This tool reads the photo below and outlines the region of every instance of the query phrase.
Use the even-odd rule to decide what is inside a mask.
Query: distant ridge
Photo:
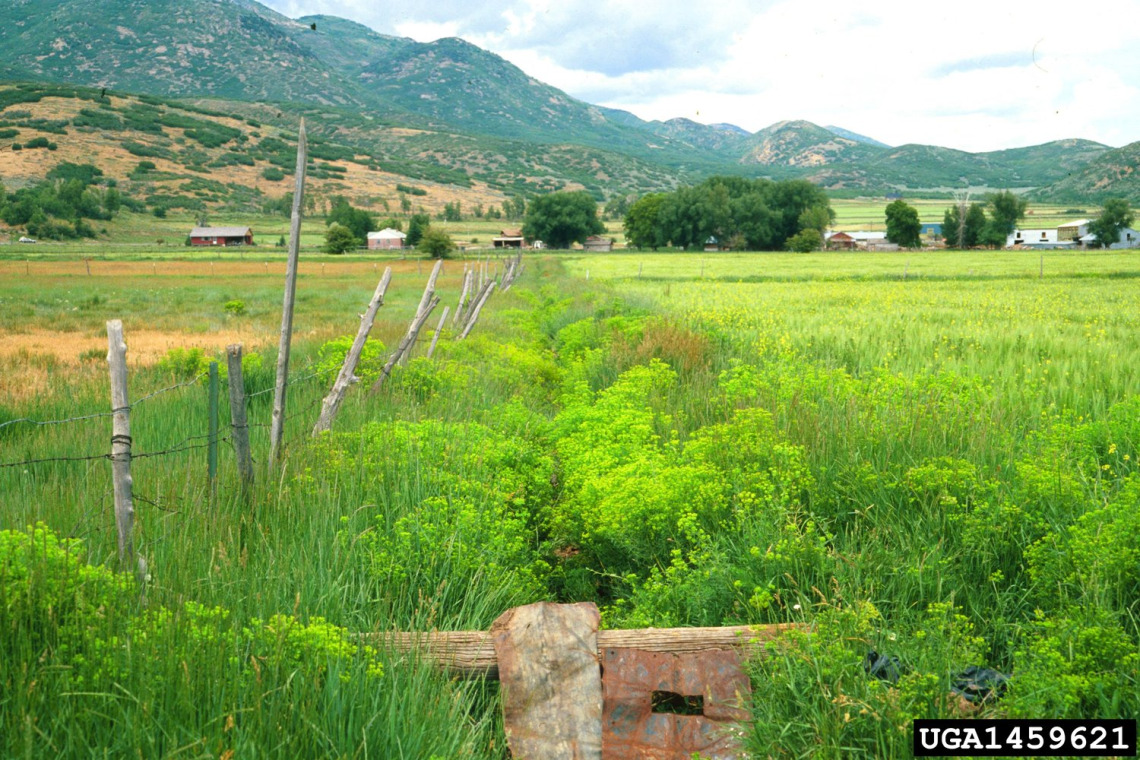
[[[0,79],[66,83],[217,105],[243,102],[245,115],[289,128],[303,112],[315,134],[357,147],[393,169],[462,183],[479,181],[527,195],[562,187],[585,188],[601,199],[616,194],[669,188],[715,174],[774,178],[803,177],[830,189],[866,193],[978,186],[1041,189],[1081,173],[1108,147],[1082,140],[1063,140],[1039,146],[976,154],[934,146],[891,146],[837,126],[822,127],[804,120],[781,121],[753,134],[733,124],[703,124],[684,118],[648,122],[627,111],[592,105],[541,82],[499,56],[458,38],[446,38],[427,43],[378,33],[356,22],[322,14],[292,20],[252,0],[110,0],[97,5],[93,0],[8,0],[0,5]],[[1103,178],[1088,191],[1100,193],[1111,178]],[[1076,183],[1063,192],[1082,193]]]
[[[825,129],[837,135],[856,142],[883,148],[890,148],[891,146],[887,144],[866,136],[832,125],[827,125]]]

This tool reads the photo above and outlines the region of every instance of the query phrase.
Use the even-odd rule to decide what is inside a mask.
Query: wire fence
[[[16,425],[25,425],[35,428],[57,426],[111,417],[122,410],[133,411],[145,402],[174,391],[196,386],[210,374],[205,370],[191,379],[147,393],[123,408],[57,419],[41,420],[25,417],[0,422],[0,430]],[[132,460],[161,457],[207,448],[212,445],[232,442],[229,435],[197,434],[157,450],[132,452],[130,456]],[[69,463],[111,460],[112,454],[108,452],[83,455],[31,458],[13,461],[0,462],[0,469],[9,469],[49,463]],[[339,370],[338,366],[314,371],[289,379],[285,386],[290,387],[326,377]],[[323,399],[319,398],[285,416],[286,423],[312,411]],[[276,391],[275,385],[245,395],[246,401]],[[272,426],[268,423],[251,423],[246,427],[268,428]]]

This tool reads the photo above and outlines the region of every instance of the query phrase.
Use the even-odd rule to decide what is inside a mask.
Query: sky
[[[850,0],[712,0],[495,0],[261,0],[289,17],[324,13],[354,20],[382,33],[426,41],[457,36],[505,58],[531,76],[588,103],[627,110],[646,120],[685,117],[705,124],[730,123],[754,132],[778,121],[796,119],[845,128],[892,145],[911,143],[933,144],[975,152],[1027,146],[1065,138],[1092,139],[1115,147],[1140,140],[1140,4],[1137,0],[1084,0],[1078,4],[1047,0],[914,0],[861,3]]]

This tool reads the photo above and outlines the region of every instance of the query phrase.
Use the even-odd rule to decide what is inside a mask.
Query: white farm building
[[[390,228],[386,228],[379,231],[369,232],[367,236],[368,250],[398,250],[403,248],[406,235],[401,231]]]

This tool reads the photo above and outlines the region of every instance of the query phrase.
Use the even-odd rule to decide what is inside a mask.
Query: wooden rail
[[[796,624],[774,624],[768,625],[723,627],[611,630],[600,630],[597,634],[599,654],[607,648],[632,648],[647,651],[680,653],[737,647],[744,648],[765,643],[790,630],[804,630],[803,626]],[[360,634],[360,639],[381,646],[388,646],[398,651],[419,651],[445,669],[465,677],[498,678],[498,666],[492,637],[489,632],[479,631],[436,632],[427,633],[403,632]]]

